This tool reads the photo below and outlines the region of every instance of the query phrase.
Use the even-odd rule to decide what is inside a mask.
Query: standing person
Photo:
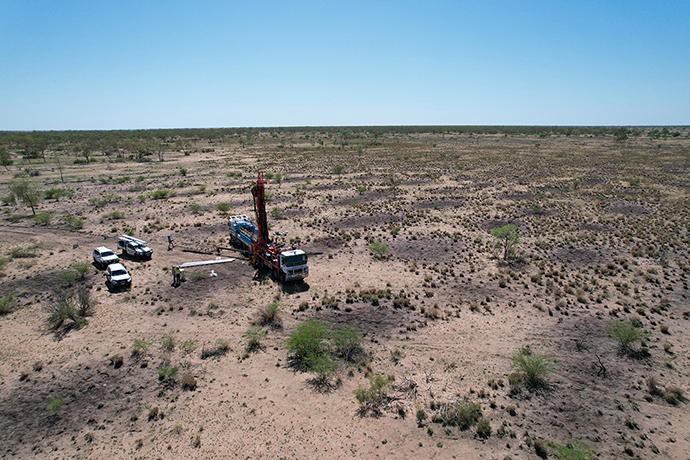
[[[168,234],[168,250],[170,250],[174,248],[174,244],[172,239],[170,234],[169,236]]]
[[[175,287],[180,286],[181,280],[181,271],[182,273],[180,266],[175,266],[175,274],[176,282]]]

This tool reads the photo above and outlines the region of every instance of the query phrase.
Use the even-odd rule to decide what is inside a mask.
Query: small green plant
[[[61,218],[68,226],[71,231],[79,230],[84,227],[85,222],[85,218],[75,216],[71,214],[69,214]]]
[[[263,349],[262,341],[267,335],[266,331],[256,326],[252,326],[242,335],[247,341],[245,348],[248,354],[249,353]]]
[[[338,357],[346,361],[354,362],[365,353],[362,345],[363,337],[356,328],[345,326],[332,333],[332,341],[333,353]]]
[[[369,377],[370,384],[369,388],[361,388],[361,387],[354,391],[355,397],[360,405],[360,412],[364,414],[370,411],[377,414],[380,410],[380,407],[388,401],[389,397],[386,391],[388,386],[391,382],[390,378],[386,376],[377,374]],[[418,421],[420,415],[418,410]]]
[[[195,340],[185,340],[180,346],[180,348],[185,355],[190,354],[193,352],[197,345],[197,341]]]
[[[650,335],[642,329],[635,326],[632,322],[622,321],[612,321],[606,325],[605,330],[611,338],[619,344],[621,352],[631,354],[635,352],[633,345],[637,342],[643,342]]]
[[[167,198],[171,193],[171,191],[166,189],[159,189],[151,193],[151,198],[156,200],[163,199]]]
[[[179,366],[164,365],[157,368],[157,372],[159,380],[171,384],[175,381],[177,373],[179,369]]]
[[[418,426],[422,426],[423,423],[428,417],[425,410],[423,408],[419,407],[416,411],[416,419]]]
[[[174,335],[174,332],[170,332],[163,335],[160,340],[160,345],[163,350],[170,351],[174,350],[174,349],[176,345],[176,339]]]
[[[40,213],[33,217],[33,219],[36,223],[46,226],[51,223],[52,217],[51,213],[47,212],[42,212],[44,213]]]
[[[131,353],[133,357],[140,357],[145,355],[148,353],[148,349],[152,342],[142,339],[134,339],[133,341]]]
[[[597,454],[586,445],[576,438],[575,440],[568,441],[563,444],[560,444],[556,442],[548,442],[549,447],[553,450],[556,457],[560,460],[597,460]]]
[[[46,408],[49,413],[53,414],[57,413],[64,404],[64,401],[62,397],[58,397],[53,399],[48,404]]]
[[[476,434],[481,438],[485,439],[491,436],[492,428],[488,419],[482,417],[478,419],[476,429]]]
[[[517,350],[512,357],[512,367],[517,369],[520,373],[522,377],[522,382],[531,388],[538,388],[546,385],[546,380],[552,368],[553,359],[547,355],[534,355],[529,347],[524,347]]]
[[[369,248],[370,253],[377,259],[385,259],[389,255],[390,251],[389,246],[383,242],[375,241],[371,241]]]
[[[187,175],[188,170],[185,168],[180,168],[179,171],[180,175],[185,176]]]
[[[281,220],[283,217],[283,209],[279,207],[273,207],[270,212],[272,219],[277,220]]]
[[[230,204],[225,202],[221,202],[216,205],[216,210],[217,210],[222,213],[226,213],[231,210],[231,206]]]
[[[78,262],[74,262],[69,266],[73,269],[74,269],[77,274],[81,280],[85,279],[86,274],[90,268],[90,264],[88,262],[84,261],[76,261]]]
[[[186,390],[193,391],[196,389],[197,385],[197,381],[193,375],[188,373],[184,374],[183,374],[180,380],[182,385],[182,388]]]
[[[6,294],[2,300],[0,300],[0,315],[4,315],[10,313],[15,310],[16,304],[16,300],[14,294],[10,293]]]
[[[276,328],[282,327],[282,314],[279,303],[278,301],[274,301],[269,304],[259,309],[256,319],[254,320],[254,324],[261,326],[267,325]]]
[[[105,215],[104,217],[108,219],[117,220],[124,219],[125,215],[126,214],[122,211],[116,210]]]

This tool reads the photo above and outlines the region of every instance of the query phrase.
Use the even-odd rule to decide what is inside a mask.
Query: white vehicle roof
[[[99,251],[99,253],[106,251],[115,252],[110,249],[104,246],[99,247],[95,248],[95,250]]]
[[[306,253],[303,250],[299,249],[294,249],[296,250],[291,250],[282,252],[282,255],[286,256],[303,255]]]
[[[116,263],[108,266],[108,270],[112,271],[119,270],[121,269],[126,271],[126,268],[120,263]]]

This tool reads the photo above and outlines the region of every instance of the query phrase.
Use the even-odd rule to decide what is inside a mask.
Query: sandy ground
[[[0,227],[0,251],[7,260],[0,282],[0,295],[15,294],[17,308],[0,318],[0,426],[3,458],[363,458],[538,459],[534,439],[564,444],[579,439],[602,458],[690,458],[690,418],[684,398],[672,403],[648,390],[647,378],[655,377],[661,389],[674,386],[688,394],[689,358],[688,245],[689,237],[687,138],[668,140],[662,149],[635,138],[622,147],[611,139],[474,136],[439,136],[433,149],[424,135],[385,139],[374,148],[321,150],[314,141],[275,139],[268,137],[247,147],[229,143],[187,155],[169,153],[163,163],[101,163],[68,166],[64,185],[46,167],[39,178],[46,187],[71,189],[73,196],[43,202],[38,211],[54,214],[50,225],[34,224],[29,209],[7,207]],[[171,288],[170,266],[183,262],[215,259],[215,255],[183,251],[183,242],[229,247],[225,213],[216,210],[218,203],[230,203],[230,214],[253,214],[249,186],[259,169],[283,175],[268,181],[270,224],[309,253],[310,276],[304,282],[282,286],[254,269],[239,252],[221,251],[234,262],[187,270],[185,284]],[[131,291],[111,292],[95,265],[74,285],[86,285],[96,306],[85,328],[56,332],[48,328],[46,307],[55,301],[54,290],[67,283],[58,275],[76,261],[90,261],[94,246],[115,246],[115,238],[129,227],[155,251],[150,261],[123,259],[134,280]],[[284,342],[297,325],[311,318],[361,330],[370,361],[342,367],[327,388],[316,384],[313,375],[291,368]],[[510,390],[511,356],[524,346],[554,359],[544,388]],[[492,430],[489,438],[432,420],[442,405],[465,400],[478,403]],[[649,334],[645,355],[622,355],[604,327],[614,320],[637,320]],[[259,309],[278,298],[284,326],[267,329],[262,350],[247,353],[245,335]],[[367,374],[393,377],[379,415],[361,414],[353,391],[369,385]],[[507,265],[495,254],[490,229],[513,223],[521,233],[517,259]],[[161,382],[155,369],[166,364],[180,366],[175,383]],[[368,287],[392,293],[374,306],[357,294]],[[386,242],[390,253],[381,260],[370,255],[369,241]],[[69,214],[85,217],[84,228],[72,231],[59,217]],[[161,200],[137,197],[161,188],[176,192]],[[146,353],[137,357],[131,353],[135,339],[151,342]],[[12,257],[12,249],[34,248],[35,257]],[[183,389],[182,376],[189,373],[197,382],[195,390]],[[206,356],[221,340],[230,344],[226,353]],[[159,341],[172,335],[177,346],[165,351]],[[395,296],[407,296],[410,306],[394,307]],[[325,307],[321,300],[334,295],[338,307]],[[415,415],[420,408],[429,416],[420,424]],[[97,205],[92,198],[110,196],[111,201]],[[169,233],[178,245],[167,251]],[[18,168],[3,173],[4,184]]]

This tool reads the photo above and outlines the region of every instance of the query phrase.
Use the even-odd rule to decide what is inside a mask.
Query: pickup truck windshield
[[[107,257],[112,256],[115,254],[111,251],[104,251],[100,253],[101,257]]]
[[[126,270],[125,270],[119,269],[121,270],[116,270],[112,271],[111,275],[114,276],[123,276],[127,275],[127,274]]]

